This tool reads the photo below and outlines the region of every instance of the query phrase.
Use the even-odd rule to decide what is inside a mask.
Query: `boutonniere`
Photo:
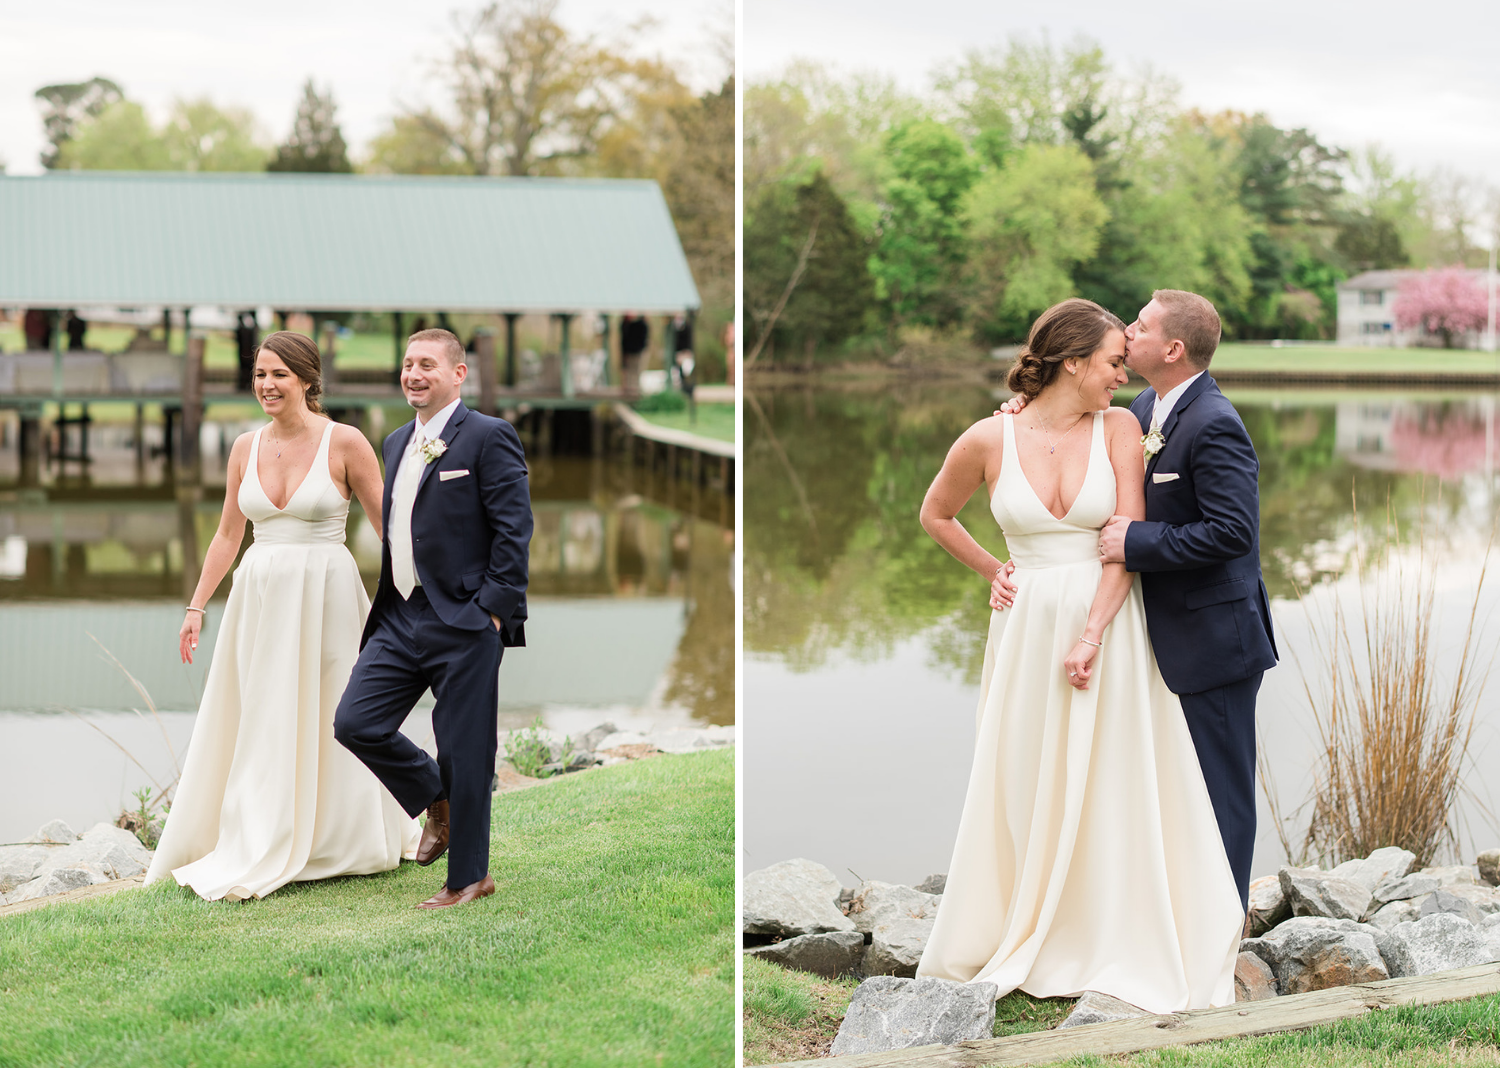
[[[1164,447],[1166,439],[1159,427],[1153,426],[1141,439],[1147,463]]]
[[[426,440],[420,447],[419,451],[426,464],[430,464],[442,456],[447,450],[447,443],[440,438]]]

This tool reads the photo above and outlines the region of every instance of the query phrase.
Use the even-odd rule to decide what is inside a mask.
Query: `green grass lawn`
[[[1375,1065],[1397,1068],[1500,1064],[1500,995],[1432,1006],[1413,1006],[1371,1013],[1358,1019],[1302,1031],[1168,1049],[1120,1057],[1083,1056],[1063,1063],[1074,1068],[1352,1068]],[[748,957],[744,962],[744,1064],[759,1065],[826,1056],[858,982],[853,979],[826,980]],[[1055,1028],[1071,1011],[1072,999],[1037,999],[1016,991],[997,1002],[994,1036],[999,1037]]]
[[[1358,373],[1362,371],[1440,373],[1444,372],[1495,373],[1500,369],[1500,355],[1474,350],[1351,348],[1315,346],[1292,346],[1273,348],[1264,344],[1225,343],[1220,345],[1212,360],[1212,371],[1249,370]]]
[[[496,798],[491,870],[500,889],[491,899],[431,913],[411,907],[441,886],[446,864],[423,869],[408,861],[391,873],[288,886],[262,901],[208,903],[169,882],[84,903],[57,905],[0,919],[0,1067],[89,1065],[456,1066],[730,1065],[734,1055],[734,760],[729,749],[607,768]]]
[[[731,442],[735,441],[734,405],[722,403],[698,403],[696,422],[692,421],[687,411],[675,412],[638,412],[644,419],[658,426],[692,433],[722,441]]]

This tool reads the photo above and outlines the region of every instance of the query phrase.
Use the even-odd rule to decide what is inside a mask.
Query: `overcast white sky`
[[[1183,86],[1182,103],[1209,110],[1265,111],[1278,126],[1306,126],[1325,142],[1349,148],[1380,141],[1405,167],[1425,171],[1442,164],[1500,186],[1500,5],[1491,0],[1365,0],[1359,4],[1328,0],[1258,0],[1254,3],[1211,3],[1206,0],[1077,0],[1021,3],[999,0],[744,0],[740,66],[747,83],[774,74],[795,56],[831,61],[845,70],[876,70],[895,75],[906,88],[923,90],[933,69],[972,48],[1004,43],[1011,34],[1049,35],[1059,45],[1082,31],[1099,41],[1116,67],[1128,71],[1142,60],[1174,76]]]
[[[248,106],[257,116],[268,140],[280,140],[288,134],[304,80],[311,74],[321,87],[332,86],[345,138],[357,152],[401,102],[415,102],[431,91],[424,60],[442,56],[451,28],[449,12],[478,10],[480,0],[235,0],[0,0],[0,154],[10,174],[38,173],[43,131],[33,93],[43,85],[85,80],[98,74],[112,79],[160,121],[174,97],[210,96],[216,104]],[[640,51],[665,57],[699,91],[714,85],[725,75],[710,43],[709,28],[732,18],[732,0],[561,0],[558,17],[573,31],[606,35],[650,15],[658,26],[642,37]]]

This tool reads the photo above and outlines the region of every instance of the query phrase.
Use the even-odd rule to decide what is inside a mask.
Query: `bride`
[[[1140,590],[1122,564],[1099,564],[1099,530],[1113,514],[1144,518],[1144,464],[1139,424],[1127,409],[1110,407],[1113,392],[1126,382],[1124,324],[1097,303],[1075,298],[1050,308],[1036,321],[1010,375],[1008,386],[1029,401],[1021,414],[984,419],[958,438],[922,504],[921,524],[944,549],[989,581],[1001,565],[954,518],[982,483],[1016,569],[1014,608],[991,615],[977,717],[976,749],[945,893],[917,975],[996,984],[999,997],[1018,989],[1040,998],[1100,991],[1155,1013],[1230,1004],[1243,911],[1179,700],[1164,684],[1148,640]]]
[[[390,870],[415,853],[420,830],[372,774],[332,736],[333,715],[355,662],[369,601],[353,559],[344,544],[350,496],[358,495],[369,521],[379,527],[383,483],[373,448],[356,429],[334,423],[320,412],[321,372],[317,347],[303,335],[282,331],[267,335],[255,356],[254,391],[271,423],[236,439],[229,458],[222,516],[180,632],[180,656],[189,664],[198,645],[206,604],[237,556],[247,516],[254,524],[254,540],[236,570],[182,775],[146,883],[171,876],[206,899],[263,897],[289,882]]]

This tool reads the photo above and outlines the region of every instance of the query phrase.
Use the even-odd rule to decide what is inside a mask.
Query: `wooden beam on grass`
[[[1303,1029],[1353,1019],[1374,1010],[1410,1005],[1429,1005],[1500,993],[1500,962],[1451,971],[1340,987],[1218,1008],[1170,1014],[966,1042],[952,1046],[930,1045],[888,1052],[786,1062],[769,1068],[992,1068],[1053,1063],[1087,1054],[1106,1056]]]

